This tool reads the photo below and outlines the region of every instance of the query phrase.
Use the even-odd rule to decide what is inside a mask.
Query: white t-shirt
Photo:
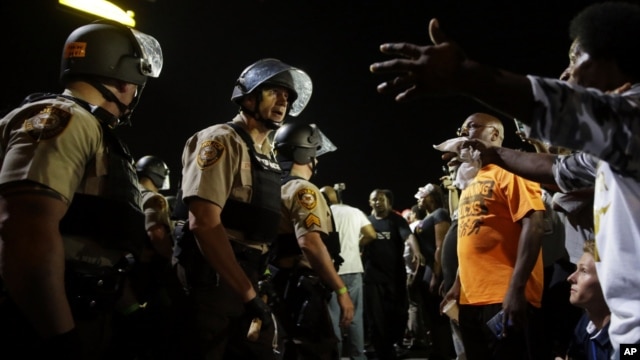
[[[364,213],[360,210],[354,207],[344,204],[335,204],[331,206],[337,232],[340,234],[341,252],[341,257],[345,260],[340,267],[338,274],[363,273],[364,271],[360,253],[359,243],[361,228],[371,223]]]

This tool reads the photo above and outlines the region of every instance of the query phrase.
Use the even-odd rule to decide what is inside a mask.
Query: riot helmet
[[[169,175],[170,171],[166,163],[156,156],[147,155],[138,160],[135,165],[138,178],[148,177],[159,190],[170,190],[170,180]]]
[[[274,136],[274,147],[276,151],[276,156],[284,170],[290,170],[292,163],[303,165],[310,163],[315,166],[315,158],[328,152],[335,151],[337,148],[320,130],[315,124],[291,123],[284,125],[277,130]]]
[[[249,94],[265,86],[280,86],[289,90],[288,109],[288,114],[295,117],[300,114],[309,102],[312,92],[312,82],[309,76],[304,71],[284,63],[279,60],[271,58],[262,59],[245,68],[237,80],[232,93],[231,100],[240,105],[245,95]],[[276,128],[281,124],[270,124],[268,120],[256,118],[259,120],[267,121],[271,127]],[[258,98],[258,103],[262,99]]]
[[[63,49],[61,61],[60,80],[64,84],[74,78],[80,78],[89,83],[102,93],[106,100],[116,103],[124,115],[127,109],[129,112],[122,121],[128,123],[130,113],[136,106],[148,77],[159,77],[163,64],[163,57],[160,45],[156,39],[151,36],[118,23],[104,20],[100,20],[78,28],[68,36]],[[123,104],[94,77],[104,77],[138,85],[138,91],[131,103],[127,106]]]

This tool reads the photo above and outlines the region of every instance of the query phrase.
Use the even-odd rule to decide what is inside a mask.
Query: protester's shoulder
[[[450,215],[448,210],[444,208],[437,208],[433,213],[434,218],[438,221],[450,221]]]
[[[540,188],[540,184],[536,182],[527,179],[504,169],[496,165],[492,164],[494,170],[496,175],[496,178],[499,183],[498,185],[503,188],[515,184],[520,184],[536,188]]]
[[[342,213],[346,213],[353,216],[357,216],[364,217],[368,216],[361,210],[357,207],[346,204],[334,204],[332,205],[331,206],[332,210],[338,211]]]
[[[577,151],[567,155],[563,155],[558,157],[558,161],[567,163],[569,162],[573,163],[577,166],[589,168],[596,168],[601,160],[597,157],[588,153],[581,151]]]
[[[403,216],[399,214],[394,211],[391,211],[388,216],[387,218],[391,220],[395,223],[402,226],[406,225],[408,229],[409,225],[407,221]]]

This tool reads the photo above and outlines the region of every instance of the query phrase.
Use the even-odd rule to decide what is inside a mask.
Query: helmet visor
[[[316,150],[316,157],[317,157],[326,153],[335,151],[337,148],[327,136],[318,128],[313,124],[311,125],[315,128],[314,132],[315,131],[320,140],[320,148]]]
[[[304,71],[297,69],[291,69],[289,71],[293,79],[294,87],[298,97],[293,103],[290,110],[289,114],[294,117],[300,114],[304,109],[307,105],[311,97],[313,90],[312,82],[310,78]]]
[[[142,57],[140,61],[140,70],[143,75],[156,78],[159,76],[163,66],[163,57],[161,48],[159,42],[153,37],[131,28],[131,30],[140,48]]]
[[[162,185],[159,189],[160,190],[170,190],[170,178],[167,173],[167,175],[164,179]]]

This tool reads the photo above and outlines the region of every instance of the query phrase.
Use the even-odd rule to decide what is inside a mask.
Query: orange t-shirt
[[[531,210],[545,210],[539,184],[521,178],[495,165],[488,165],[481,169],[471,184],[463,190],[459,201],[458,220],[458,243],[459,273],[461,284],[460,304],[480,305],[502,303],[509,286],[517,257],[518,246],[522,227],[519,221]],[[537,261],[526,286],[525,296],[532,305],[540,308],[543,286],[543,264],[540,250]]]

